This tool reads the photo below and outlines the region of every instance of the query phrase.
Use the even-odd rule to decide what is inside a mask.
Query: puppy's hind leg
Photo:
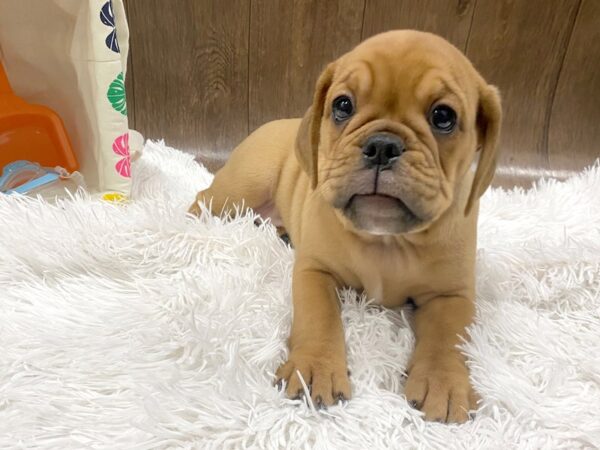
[[[284,155],[277,147],[265,144],[272,138],[273,133],[268,124],[255,131],[234,150],[226,165],[217,172],[212,184],[209,188],[198,193],[195,201],[189,209],[189,213],[199,215],[201,211],[199,203],[204,203],[213,215],[233,215],[238,208],[242,214],[249,208],[259,211],[271,207],[273,193],[281,167],[283,163]]]
[[[195,201],[187,212],[198,216],[201,212],[200,203],[204,204],[213,215],[221,215],[232,216],[236,210],[243,214],[248,208],[257,209],[270,201],[270,187],[268,181],[259,174],[252,174],[243,171],[243,167],[236,166],[235,161],[230,161],[216,173],[215,177],[210,187],[198,193]]]

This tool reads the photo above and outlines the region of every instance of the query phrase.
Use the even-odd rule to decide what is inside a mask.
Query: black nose
[[[363,146],[363,156],[368,168],[376,166],[380,167],[380,169],[385,169],[390,168],[393,164],[405,150],[404,142],[399,137],[389,133],[381,133],[373,135],[368,138]]]

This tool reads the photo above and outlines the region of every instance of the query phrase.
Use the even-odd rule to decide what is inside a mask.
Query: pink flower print
[[[123,156],[123,158],[118,161],[115,167],[117,172],[122,176],[129,178],[131,175],[130,157],[128,140],[129,136],[127,132],[125,134],[118,136],[114,141],[112,145],[113,151],[118,155]]]

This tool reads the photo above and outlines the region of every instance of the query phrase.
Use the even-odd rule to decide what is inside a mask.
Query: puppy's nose
[[[378,166],[381,170],[390,168],[393,164],[405,150],[405,145],[401,138],[389,133],[381,133],[370,136],[363,145],[363,156],[368,168]]]

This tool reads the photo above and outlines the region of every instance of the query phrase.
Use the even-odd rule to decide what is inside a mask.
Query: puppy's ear
[[[478,140],[478,151],[480,151],[479,159],[471,190],[464,214],[468,215],[474,205],[490,185],[496,168],[497,156],[497,149],[500,133],[502,116],[500,96],[496,87],[489,85],[482,81],[479,90],[479,104],[477,116]]]
[[[317,186],[318,178],[318,152],[320,137],[320,127],[324,109],[324,104],[327,93],[333,79],[334,67],[334,63],[328,65],[319,78],[317,82],[312,104],[308,109],[301,122],[296,139],[295,149],[297,158],[302,168],[308,175],[311,181],[311,185],[313,189]]]

